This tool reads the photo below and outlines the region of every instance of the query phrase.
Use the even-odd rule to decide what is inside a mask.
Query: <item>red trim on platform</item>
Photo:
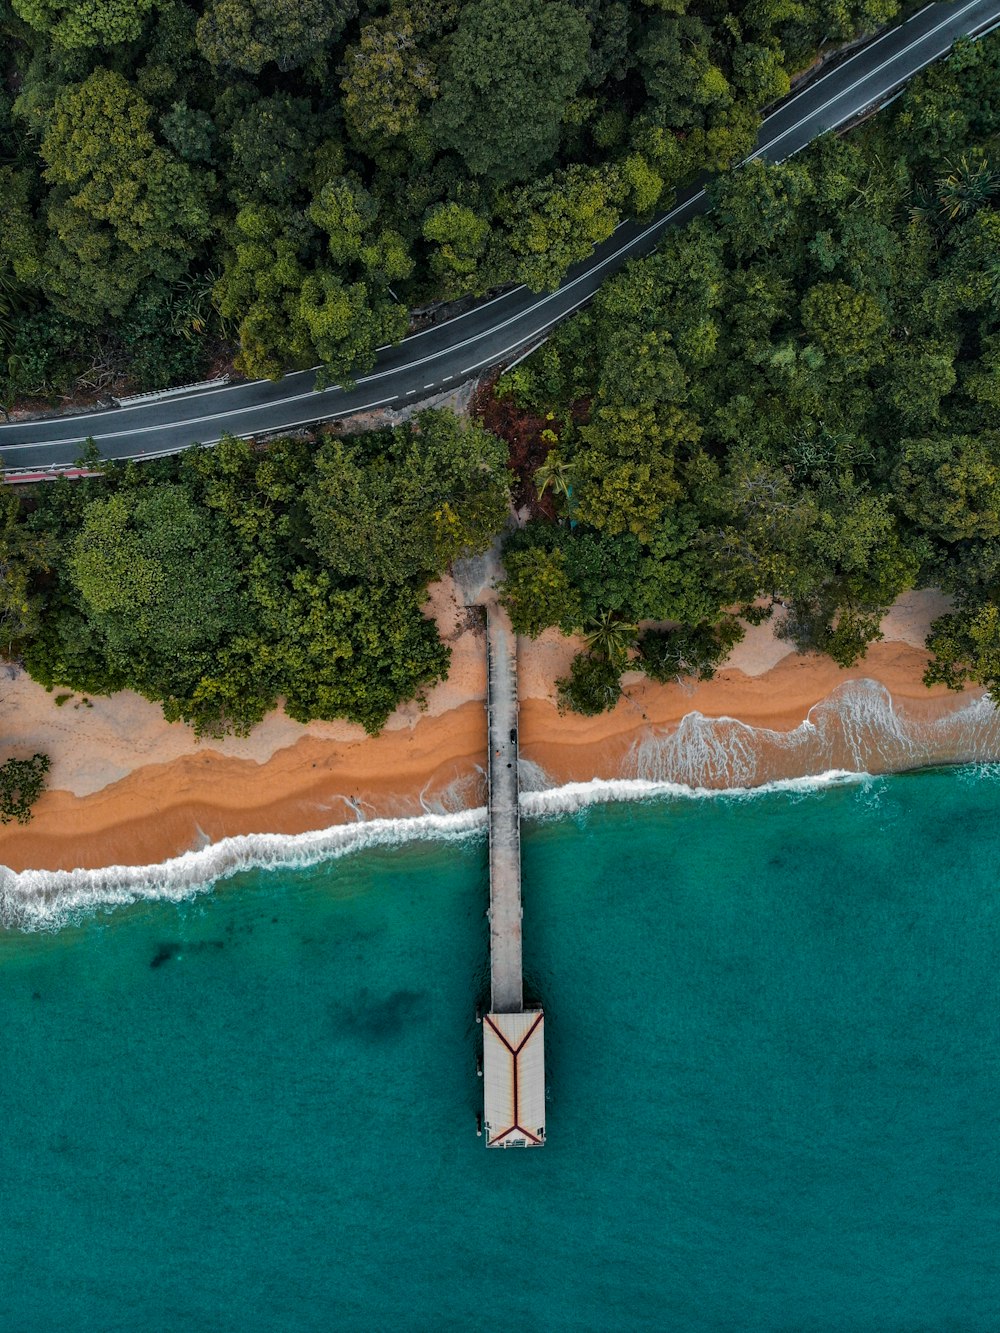
[[[519,1132],[538,1146],[543,1141],[538,1137],[519,1124],[519,1061],[517,1057],[544,1018],[544,1012],[539,1012],[534,1023],[515,1048],[510,1043],[506,1037],[492,1021],[490,1015],[485,1015],[485,1021],[510,1053],[513,1061],[514,1104],[515,1120],[513,1124],[488,1140],[487,1146],[493,1146],[514,1132]]]

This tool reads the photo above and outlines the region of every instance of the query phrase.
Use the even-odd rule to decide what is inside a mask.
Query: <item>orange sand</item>
[[[0,755],[43,749],[53,756],[52,787],[39,801],[31,825],[0,828],[0,861],[14,869],[94,867],[113,864],[149,864],[226,836],[256,832],[298,833],[367,815],[419,814],[423,809],[474,803],[481,792],[485,729],[482,636],[464,618],[448,582],[436,588],[431,607],[454,651],[450,679],[430,693],[423,712],[411,704],[398,711],[377,740],[346,724],[315,724],[306,729],[275,713],[249,739],[197,745],[184,726],[165,724],[157,708],[128,693],[86,706],[78,697],[58,709],[52,697],[21,675],[0,685]],[[901,600],[883,625],[887,640],[873,647],[860,667],[845,672],[823,657],[795,655],[766,625],[750,631],[716,679],[705,684],[659,686],[633,674],[626,678],[626,696],[612,713],[592,719],[557,713],[551,683],[565,670],[575,645],[552,633],[520,648],[521,755],[540,765],[553,783],[618,776],[632,744],[652,727],[670,726],[693,711],[786,732],[798,726],[811,708],[847,680],[874,679],[924,717],[952,711],[968,699],[921,684],[927,654],[919,645],[943,602],[934,594],[920,593]]]

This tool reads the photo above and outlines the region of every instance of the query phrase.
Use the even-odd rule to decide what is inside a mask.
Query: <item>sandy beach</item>
[[[447,579],[434,586],[430,608],[453,651],[450,677],[429,693],[422,708],[413,702],[397,710],[378,739],[347,723],[299,725],[276,711],[247,738],[197,743],[185,725],[164,723],[159,707],[129,693],[89,700],[49,693],[12,668],[0,673],[0,756],[46,751],[53,759],[49,785],[29,825],[0,827],[0,862],[15,870],[151,864],[226,836],[259,832],[298,833],[364,817],[452,810],[480,803],[485,738],[483,634]],[[634,672],[624,677],[625,696],[612,713],[592,719],[558,713],[553,683],[567,668],[577,645],[554,632],[519,644],[520,735],[526,780],[536,785],[646,776],[710,786],[746,785],[859,764],[873,771],[980,756],[1000,741],[978,689],[959,694],[922,685],[927,625],[947,605],[938,593],[923,591],[902,597],[883,623],[884,638],[855,669],[843,671],[825,657],[799,655],[775,635],[773,622],[750,629],[712,682],[659,686]]]

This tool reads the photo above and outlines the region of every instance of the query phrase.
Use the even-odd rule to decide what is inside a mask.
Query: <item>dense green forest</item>
[[[658,679],[709,672],[740,632],[727,610],[766,616],[779,601],[789,608],[784,630],[801,648],[827,652],[844,665],[860,659],[894,597],[909,587],[934,584],[954,595],[957,609],[934,626],[930,680],[980,680],[1000,695],[1000,99],[1000,40],[960,44],[948,62],[923,76],[897,106],[845,137],[826,136],[801,157],[776,168],[757,163],[716,180],[712,214],[666,236],[657,253],[605,284],[590,310],[563,325],[544,348],[500,383],[548,446],[537,480],[552,518],[539,517],[506,544],[507,601],[518,629],[532,635],[549,625],[585,630],[590,644],[561,688],[568,704],[592,712],[615,703],[622,669],[635,649],[638,665]],[[645,621],[677,623],[639,632]]]
[[[605,284],[591,308],[564,323],[540,352],[502,376],[477,425],[434,411],[399,429],[256,446],[236,440],[152,464],[106,465],[103,477],[20,492],[0,488],[0,652],[21,657],[36,680],[95,693],[131,686],[207,735],[250,728],[282,696],[296,719],[347,717],[376,732],[394,707],[443,677],[449,654],[422,609],[428,584],[458,555],[484,548],[508,520],[510,483],[532,518],[506,538],[504,597],[522,634],[557,626],[587,639],[561,691],[567,705],[590,712],[615,704],[626,665],[662,680],[709,674],[741,632],[735,614],[762,618],[784,604],[783,631],[799,646],[850,664],[862,657],[892,599],[910,586],[939,585],[955,597],[955,610],[934,625],[929,680],[982,682],[1000,699],[1000,37],[958,46],[950,59],[919,78],[895,106],[845,136],[827,136],[790,163],[725,172],[712,186],[714,209]]]
[[[231,358],[246,375],[276,377],[285,369],[321,363],[335,379],[367,367],[376,347],[405,333],[409,309],[428,301],[480,293],[513,279],[550,287],[625,215],[644,215],[670,200],[677,184],[702,167],[722,168],[750,149],[762,107],[787,92],[790,77],[821,46],[870,30],[896,13],[896,0],[759,0],[735,4],[673,0],[104,0],[0,0],[0,406],[23,396],[184,382]]]
[[[416,697],[445,675],[450,655],[433,622],[421,612],[428,584],[462,552],[484,549],[509,515],[505,448],[499,440],[447,413],[430,411],[403,427],[350,439],[282,440],[262,450],[236,439],[161,462],[107,466],[103,476],[81,483],[60,481],[25,499],[0,486],[0,653],[19,652],[34,679],[98,695],[129,687],[162,704],[168,720],[183,719],[202,736],[247,731],[282,697],[289,714],[298,720],[348,718],[377,733],[400,701]]]

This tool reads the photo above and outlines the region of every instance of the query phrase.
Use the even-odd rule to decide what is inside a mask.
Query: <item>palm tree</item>
[[[584,636],[588,647],[594,654],[602,657],[612,663],[623,663],[627,657],[629,650],[634,646],[638,632],[638,626],[617,618],[611,609],[604,609],[590,621]]]
[[[534,479],[540,500],[547,489],[551,488],[553,495],[569,498],[571,491],[572,470],[571,465],[560,458],[555,450],[552,450],[534,474]]]
[[[909,219],[914,224],[923,223],[927,224],[936,230],[940,229],[941,217],[941,208],[940,199],[930,190],[919,185],[912,192],[912,202],[909,209]]]
[[[936,182],[940,203],[941,213],[948,222],[955,222],[971,215],[986,203],[1000,189],[1000,175],[987,160],[971,161],[964,153],[956,162],[945,162],[947,173]]]

